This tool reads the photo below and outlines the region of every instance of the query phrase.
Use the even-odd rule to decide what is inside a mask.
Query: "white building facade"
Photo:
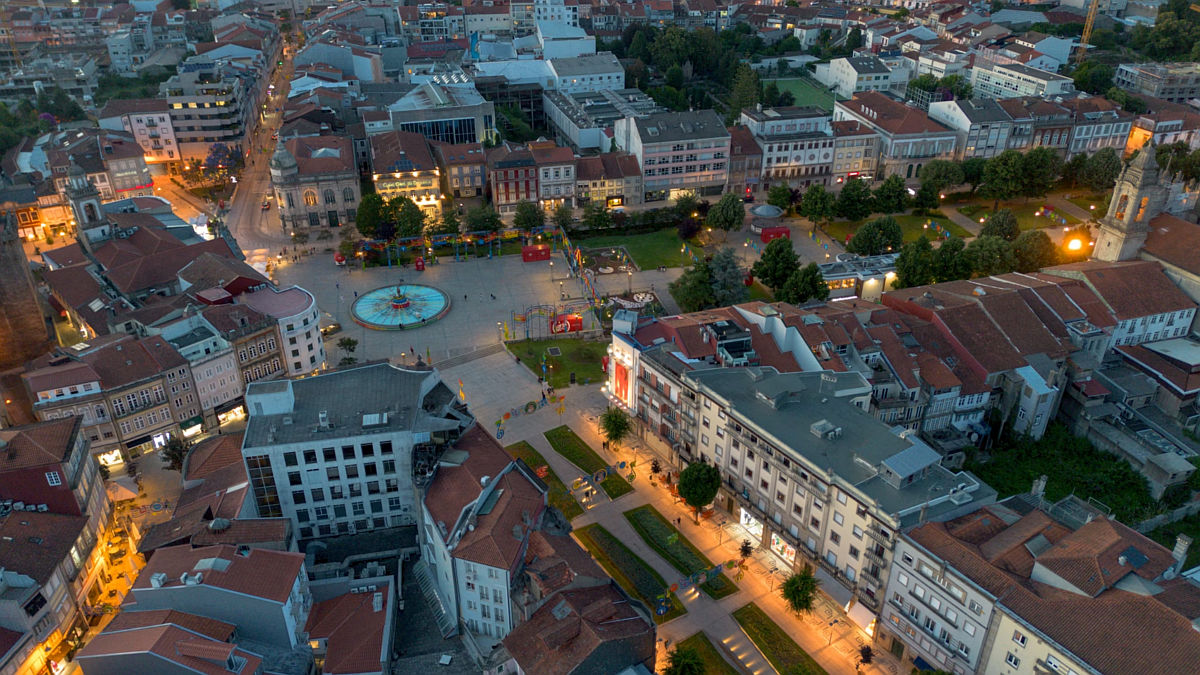
[[[285,289],[270,288],[238,296],[242,303],[277,320],[283,343],[281,347],[288,375],[295,376],[313,372],[325,368],[326,354],[322,336],[319,329],[319,312],[314,295],[296,285]]]

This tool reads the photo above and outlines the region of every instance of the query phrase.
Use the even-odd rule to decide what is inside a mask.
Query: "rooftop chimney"
[[[151,584],[152,588],[160,588],[165,585],[167,580],[167,576],[164,572],[154,573],[151,577]]]
[[[1188,550],[1192,541],[1192,537],[1182,533],[1177,536],[1175,545],[1172,551],[1172,557],[1176,560],[1181,572],[1184,563],[1186,559]]]

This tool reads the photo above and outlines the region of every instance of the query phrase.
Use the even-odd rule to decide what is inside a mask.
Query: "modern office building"
[[[1200,97],[1200,64],[1193,62],[1186,63],[1157,63],[1123,64],[1119,65],[1113,78],[1113,83],[1118,87],[1132,94],[1152,97],[1174,103],[1186,104],[1193,99]]]
[[[454,440],[472,420],[450,389],[431,370],[399,368],[385,363],[350,368],[305,379],[251,383],[245,393],[249,418],[242,448],[259,516],[291,518],[300,539],[368,531],[391,526],[415,524],[419,519],[415,484],[431,475],[438,450]]]
[[[222,143],[231,148],[242,149],[243,140],[251,130],[253,117],[252,104],[248,99],[243,81],[238,78],[226,75],[218,62],[202,57],[191,57],[187,66],[160,86],[160,95],[169,103],[171,124],[174,130],[180,157],[187,162],[204,161],[214,143]]]
[[[630,116],[614,123],[614,141],[617,147],[636,156],[643,171],[645,201],[660,201],[674,198],[682,193],[691,192],[701,196],[721,195],[727,182],[730,141],[730,134],[718,115],[711,110],[684,112],[664,112],[640,117]]]
[[[1048,71],[1015,63],[1003,64],[998,63],[990,64],[979,63],[970,71],[974,98],[1000,99],[1027,96],[1034,96],[1043,98],[1066,97],[1076,94],[1072,78]]]
[[[749,129],[763,150],[762,169],[763,189],[769,189],[771,185],[781,183],[791,187],[804,188],[810,185],[830,186],[834,160],[834,139],[830,114],[819,108],[806,106],[765,108],[748,108],[741,111],[740,124]]]
[[[417,133],[429,140],[453,144],[466,143],[479,143],[497,138],[494,103],[483,98],[471,84],[446,85],[426,83],[420,85],[389,106],[393,130]]]
[[[609,151],[612,143],[611,130],[615,122],[626,117],[646,115],[664,110],[652,98],[637,89],[611,89],[605,90],[568,93],[560,91],[546,91],[543,96],[543,109],[548,122],[553,126],[558,141],[578,152],[585,150]]]

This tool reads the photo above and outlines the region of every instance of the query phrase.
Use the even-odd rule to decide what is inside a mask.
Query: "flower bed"
[[[652,548],[670,564],[684,575],[688,575],[711,568],[715,565],[652,506],[648,505],[623,512],[631,525],[646,542]],[[709,596],[718,599],[737,592],[737,587],[726,575],[722,574],[716,578],[710,579],[700,586]]]

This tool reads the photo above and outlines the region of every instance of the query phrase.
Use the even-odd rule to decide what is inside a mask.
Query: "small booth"
[[[790,238],[790,228],[786,226],[772,226],[768,227],[763,227],[760,236],[762,243],[766,244],[775,239],[780,238]]]
[[[551,247],[547,244],[536,244],[534,245],[527,245],[522,247],[522,262],[528,262],[547,261],[551,259]]]

